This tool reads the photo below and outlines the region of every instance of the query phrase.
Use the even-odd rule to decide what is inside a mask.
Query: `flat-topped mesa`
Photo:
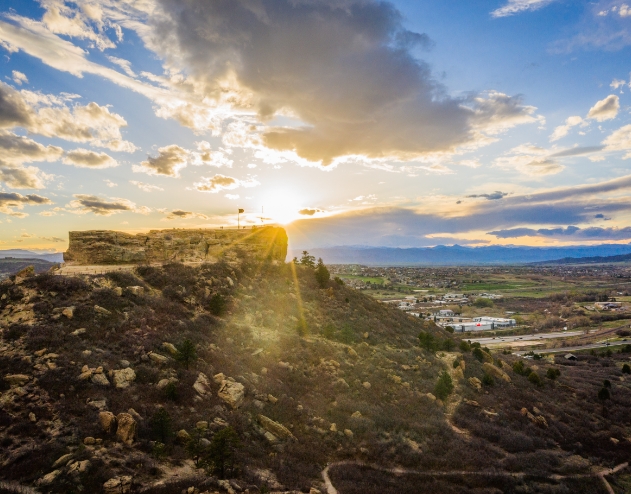
[[[283,228],[270,226],[239,230],[217,229],[179,229],[153,230],[143,234],[133,234],[104,230],[79,231],[69,232],[69,248],[64,254],[64,261],[72,265],[97,265],[178,262],[214,262],[222,255],[234,253],[238,248],[257,259],[269,258],[284,262],[287,254],[288,236]]]

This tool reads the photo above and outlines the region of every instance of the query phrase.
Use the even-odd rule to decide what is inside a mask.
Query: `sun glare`
[[[268,194],[263,200],[263,212],[262,216],[265,222],[272,222],[282,224],[287,224],[300,218],[301,216],[299,212],[304,206],[303,201],[296,195],[287,191],[277,190]]]

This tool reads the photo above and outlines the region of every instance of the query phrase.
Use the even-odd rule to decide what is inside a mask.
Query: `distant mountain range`
[[[589,264],[612,263],[631,262],[631,254],[624,254],[626,255],[605,256],[583,257],[579,258],[569,257],[554,260],[537,262],[531,264]]]
[[[503,246],[464,247],[459,245],[422,248],[400,248],[349,246],[329,247],[308,249],[309,253],[317,258],[321,257],[326,264],[357,264],[379,266],[432,266],[521,264],[556,261],[568,258],[585,258],[631,255],[631,244],[604,244],[595,246],[539,247]],[[291,251],[288,257],[300,256],[302,251]]]
[[[34,252],[22,249],[11,249],[9,250],[0,250],[0,259],[8,258],[23,259],[27,258],[30,259],[39,259],[44,260],[55,263],[58,262],[63,262],[63,253],[43,253],[39,254]]]

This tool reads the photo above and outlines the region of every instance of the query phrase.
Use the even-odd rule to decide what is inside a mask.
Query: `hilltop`
[[[198,492],[326,492],[321,473],[329,463],[328,477],[341,493],[416,492],[421,480],[431,492],[607,492],[597,472],[628,460],[631,451],[629,415],[631,389],[621,370],[627,354],[615,354],[605,359],[582,358],[576,362],[541,362],[531,366],[539,381],[513,366],[522,359],[471,346],[433,323],[408,316],[334,280],[318,282],[311,266],[249,256],[238,248],[216,262],[190,266],[174,262],[159,266],[139,265],[132,271],[70,277],[47,274],[14,277],[0,284],[0,376],[0,476],[10,485],[32,486],[44,492],[130,492],[163,493]],[[606,407],[597,399],[598,385],[605,378],[613,381],[612,400]],[[399,477],[378,468],[406,468],[418,473]],[[615,476],[608,478],[618,490],[628,477]],[[559,369],[559,378],[546,379],[547,368]]]

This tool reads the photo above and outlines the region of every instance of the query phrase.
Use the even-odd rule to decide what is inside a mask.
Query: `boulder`
[[[235,382],[226,380],[221,383],[220,388],[218,392],[218,396],[227,403],[233,408],[238,408],[242,404],[244,397],[244,393],[245,389],[242,383]]]
[[[371,383],[369,382],[363,382],[362,385],[365,389],[371,389]]]
[[[475,377],[472,377],[468,379],[469,384],[475,389],[478,391],[479,391],[482,389],[481,380]]]
[[[460,380],[464,379],[464,375],[463,370],[459,365],[453,372],[453,374],[452,374],[455,379],[460,379]]]
[[[283,439],[291,439],[296,440],[295,436],[291,432],[291,431],[281,424],[263,415],[258,415],[258,420],[260,424],[264,429],[272,434],[277,437]]]
[[[130,286],[126,288],[126,291],[136,296],[140,296],[144,294],[144,288],[140,286]]]
[[[362,418],[362,415],[360,411],[356,411],[351,414],[351,418]]]
[[[70,333],[73,336],[79,336],[86,333],[86,328],[78,328],[78,329]]]
[[[168,357],[158,354],[154,352],[148,352],[148,357],[154,362],[161,365],[168,363],[169,360]]]
[[[101,386],[108,386],[111,384],[110,383],[106,376],[102,373],[93,373],[91,377],[91,382],[94,384]]]
[[[47,474],[43,477],[39,479],[36,483],[39,486],[46,486],[52,484],[56,479],[62,472],[62,470],[58,469]]]
[[[92,445],[96,444],[96,439],[93,437],[89,436],[84,438],[83,443],[85,445]]]
[[[166,379],[162,379],[157,383],[157,387],[158,389],[162,389],[166,388],[169,384],[174,383],[174,384],[178,382],[178,378],[173,377]]]
[[[226,378],[226,377],[223,373],[219,373],[213,376],[213,381],[218,384],[221,384]]]
[[[121,287],[115,287],[113,290],[114,294],[119,297],[122,296],[123,291]]]
[[[124,369],[112,371],[113,379],[116,388],[121,389],[128,388],[131,384],[136,378],[136,375],[133,369],[129,368]]]
[[[349,438],[352,438],[353,436],[353,432],[349,429],[345,429],[344,431],[344,435]]]
[[[103,494],[127,494],[131,492],[132,482],[132,476],[122,476],[109,479],[103,485]]]
[[[171,343],[167,342],[163,342],[161,346],[161,347],[171,355],[174,356],[178,355],[179,353],[176,347]]]
[[[6,374],[4,380],[11,386],[23,386],[30,381],[31,377],[27,375],[21,374]]]
[[[66,308],[62,310],[61,314],[67,318],[70,319],[72,319],[74,315],[75,307],[73,306],[69,307],[66,307]]]
[[[124,443],[130,445],[133,443],[135,437],[137,424],[134,418],[130,414],[126,413],[119,413],[116,418],[118,425],[116,433],[117,438]]]
[[[495,378],[504,380],[509,383],[511,382],[511,378],[507,373],[490,363],[486,362],[483,365],[483,370]]]
[[[55,461],[52,466],[53,469],[60,467],[65,465],[72,459],[73,455],[72,453],[69,453],[62,456]]]
[[[94,310],[97,314],[105,316],[108,316],[112,314],[112,312],[98,305],[94,305]]]
[[[185,429],[181,429],[181,430],[177,432],[176,437],[177,441],[183,444],[187,443],[190,439],[190,435]]]
[[[116,419],[115,415],[111,412],[107,411],[103,411],[99,413],[99,424],[104,432],[108,434],[113,433],[116,428]]]
[[[194,384],[193,385],[193,389],[202,397],[207,395],[211,393],[210,384],[206,375],[200,372]]]
[[[268,394],[267,397],[268,402],[273,403],[271,404],[276,404],[278,402],[278,398],[270,394]]]

